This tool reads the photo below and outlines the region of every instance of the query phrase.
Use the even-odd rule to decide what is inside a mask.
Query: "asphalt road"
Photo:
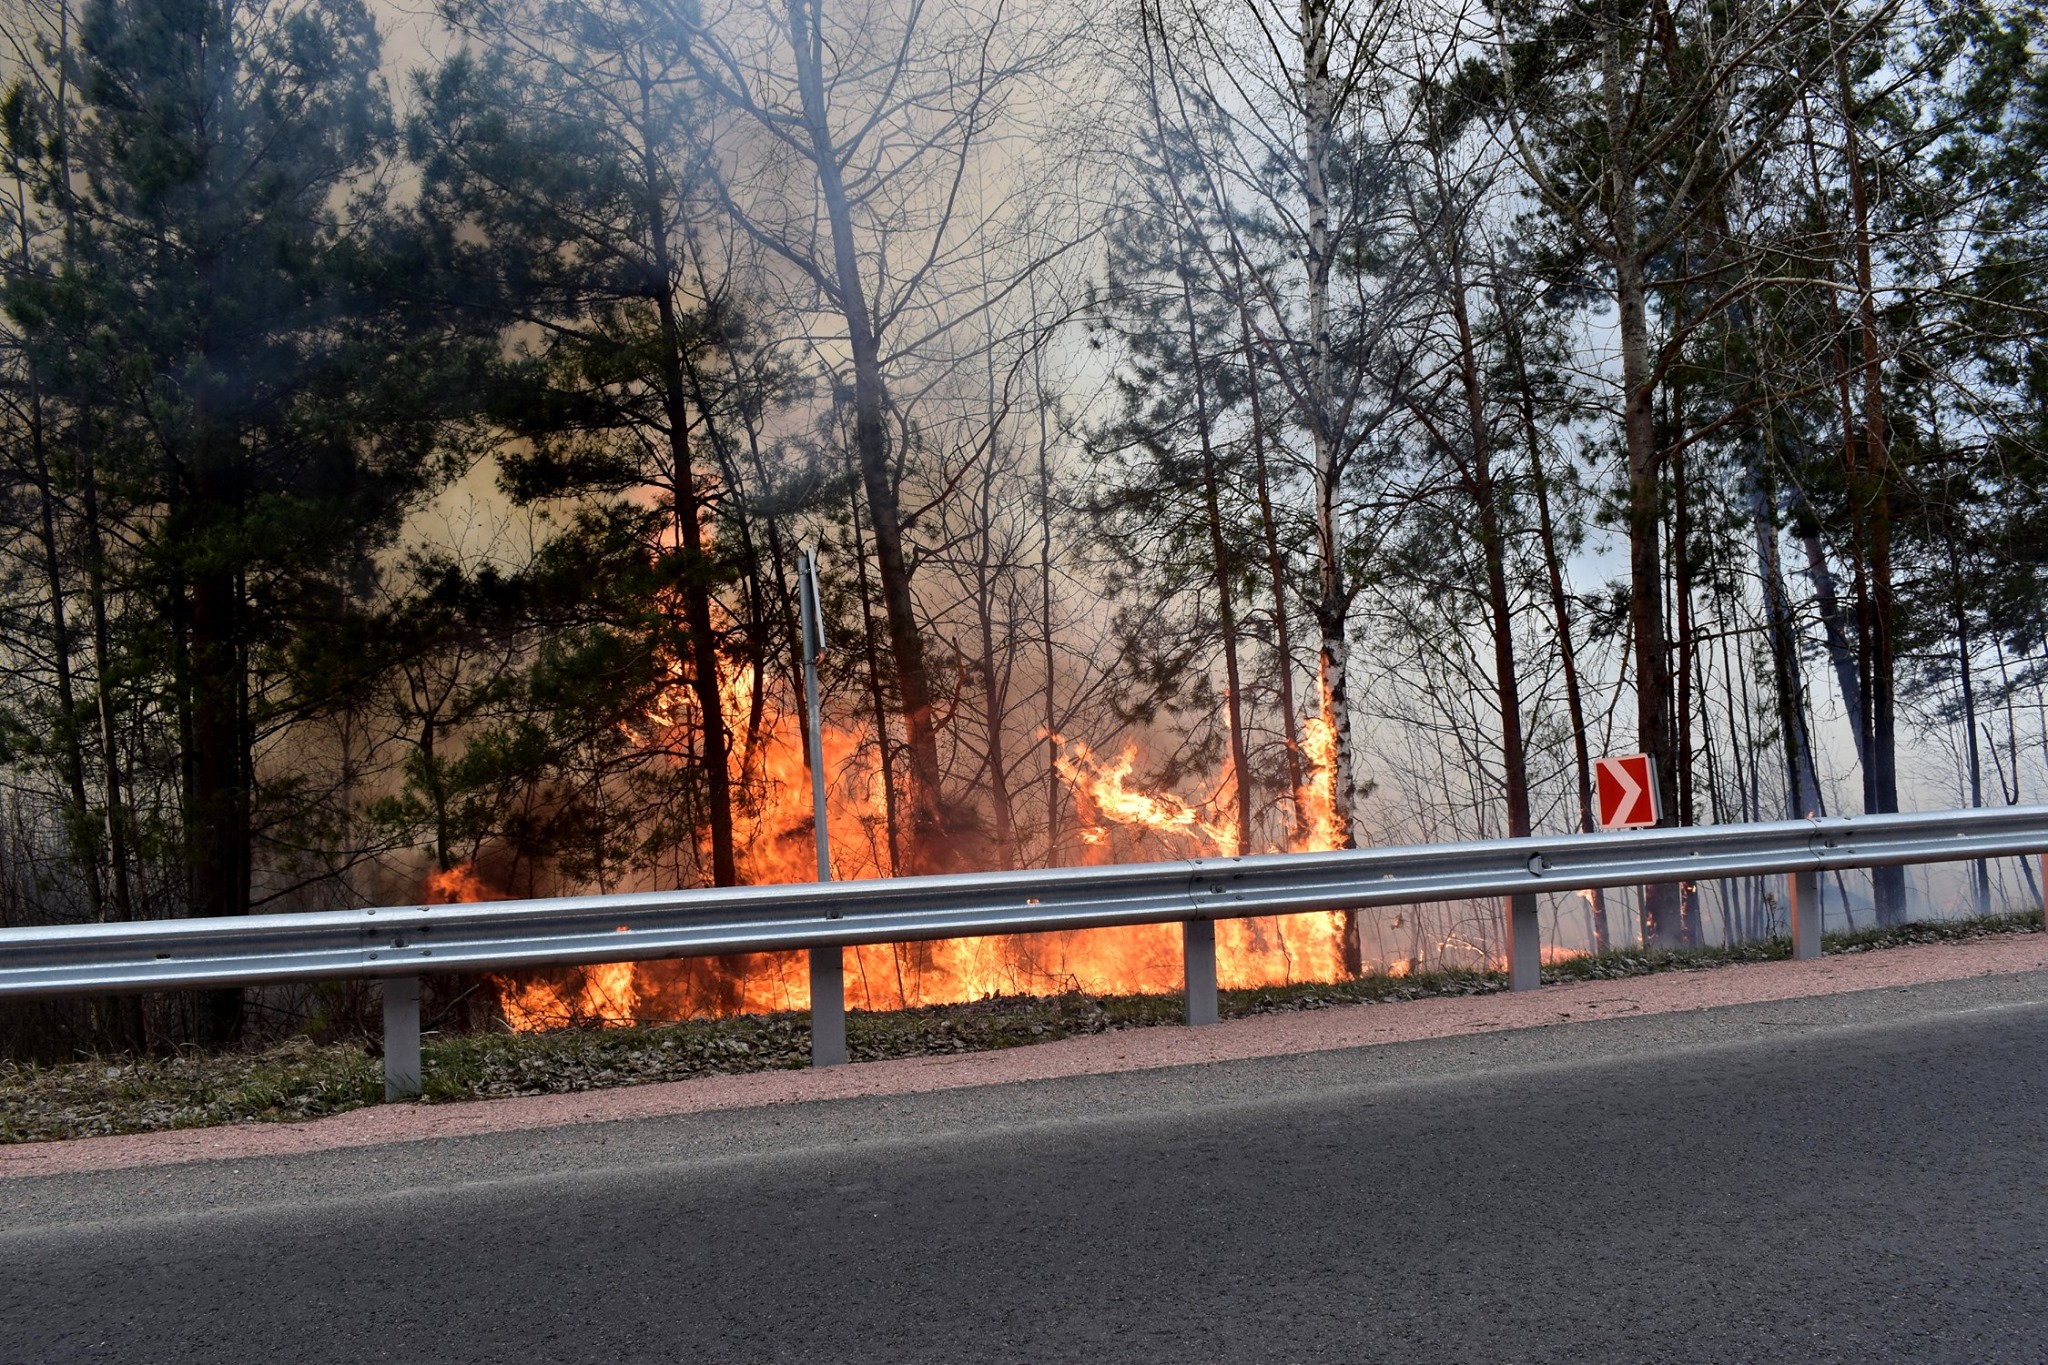
[[[907,1097],[654,1120],[263,1160],[0,1182],[0,1360],[689,1362],[1270,1361],[2040,1361],[2048,1358],[2048,976],[2032,975],[1346,1052]]]

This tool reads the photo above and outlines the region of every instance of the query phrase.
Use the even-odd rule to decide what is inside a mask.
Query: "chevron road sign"
[[[1602,831],[1656,826],[1660,817],[1655,768],[1651,755],[1643,754],[1598,758],[1595,765],[1596,802],[1599,825]]]

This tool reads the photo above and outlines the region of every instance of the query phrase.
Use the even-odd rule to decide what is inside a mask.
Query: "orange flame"
[[[855,947],[845,952],[846,1003],[855,1009],[891,1009],[1015,994],[1177,992],[1183,983],[1179,926],[1168,924]],[[493,978],[508,1025],[521,1031],[590,1024],[609,1025],[809,1008],[808,968],[801,952],[622,963],[522,978]],[[816,878],[810,771],[797,717],[787,698],[763,694],[752,664],[725,665],[718,690],[733,729],[730,745],[741,880],[753,884],[809,882]],[[1130,740],[1108,761],[1082,742],[1060,740],[1055,765],[1075,804],[1091,859],[1238,854],[1232,773],[1206,801],[1139,784],[1140,746]],[[888,795],[874,734],[827,725],[823,735],[833,876],[851,880],[889,875]],[[1217,924],[1219,985],[1239,989],[1345,978],[1342,914],[1314,912]],[[1336,731],[1325,691],[1323,713],[1306,721],[1300,746],[1310,768],[1294,797],[1293,819],[1270,807],[1259,812],[1257,829],[1294,831],[1255,851],[1320,851],[1342,847],[1344,830],[1334,793]],[[702,726],[686,663],[670,659],[667,682],[646,714],[625,728],[633,742],[686,764],[697,761]],[[498,896],[467,867],[430,874],[425,892],[440,900],[491,900]],[[1375,969],[1405,976],[1417,962],[1392,955]]]
[[[1152,793],[1133,787],[1129,781],[1139,761],[1136,741],[1127,741],[1117,758],[1105,763],[1084,742],[1063,740],[1053,765],[1080,805],[1085,822],[1079,836],[1090,845],[1103,845],[1110,839],[1104,821],[1186,839],[1230,857],[1237,852],[1237,832],[1230,820],[1205,818],[1205,810],[1170,792]]]
[[[529,1032],[583,1025],[628,1026],[640,1021],[634,963],[612,963],[582,969],[574,985],[562,986],[545,979],[493,978],[507,1023],[514,1031]]]
[[[1337,728],[1328,710],[1326,692],[1324,712],[1304,721],[1301,749],[1309,764],[1309,771],[1295,796],[1301,833],[1293,851],[1335,850],[1344,847],[1345,833],[1335,798]]]
[[[505,899],[480,878],[470,864],[464,864],[452,868],[429,871],[422,884],[422,899],[425,904],[475,903]]]
[[[585,1023],[628,1024],[635,1022],[636,991],[632,964],[620,963],[583,968],[573,983],[561,983],[543,978],[523,979],[492,977],[503,1014],[514,1031],[533,1031]],[[475,903],[508,899],[482,877],[471,863],[430,871],[422,881],[422,898],[425,904]]]

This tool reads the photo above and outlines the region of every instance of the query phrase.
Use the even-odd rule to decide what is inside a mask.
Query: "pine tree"
[[[60,401],[90,420],[93,459],[127,511],[133,585],[159,616],[154,640],[129,642],[138,657],[154,648],[164,711],[174,718],[181,809],[182,904],[190,915],[241,915],[251,910],[255,828],[285,818],[263,806],[264,743],[312,705],[321,680],[291,674],[288,649],[295,633],[321,630],[352,611],[407,508],[445,472],[437,457],[441,373],[408,315],[376,288],[387,215],[376,178],[395,133],[381,76],[378,29],[359,0],[310,0],[258,8],[204,0],[92,0],[77,33],[84,106],[65,148],[77,193],[73,235],[56,270],[10,287],[6,304]],[[215,1042],[240,1035],[240,992],[213,996],[202,1029]]]

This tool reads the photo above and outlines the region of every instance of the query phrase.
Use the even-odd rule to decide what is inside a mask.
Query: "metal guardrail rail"
[[[424,973],[486,971],[745,952],[810,949],[813,992],[843,992],[839,950],[848,945],[1170,922],[1183,923],[1189,1023],[1216,1019],[1214,920],[1500,896],[1507,898],[1510,986],[1527,990],[1537,984],[1536,894],[1628,885],[1789,874],[1795,958],[1819,955],[1818,874],[1832,870],[2041,854],[2048,849],[2047,805],[1354,850],[841,883],[766,886],[204,919],[0,929],[0,997],[89,994],[370,977],[385,979],[387,1092],[416,1093],[419,1087],[417,978]],[[814,1054],[844,1056],[842,1038],[814,1041]]]

